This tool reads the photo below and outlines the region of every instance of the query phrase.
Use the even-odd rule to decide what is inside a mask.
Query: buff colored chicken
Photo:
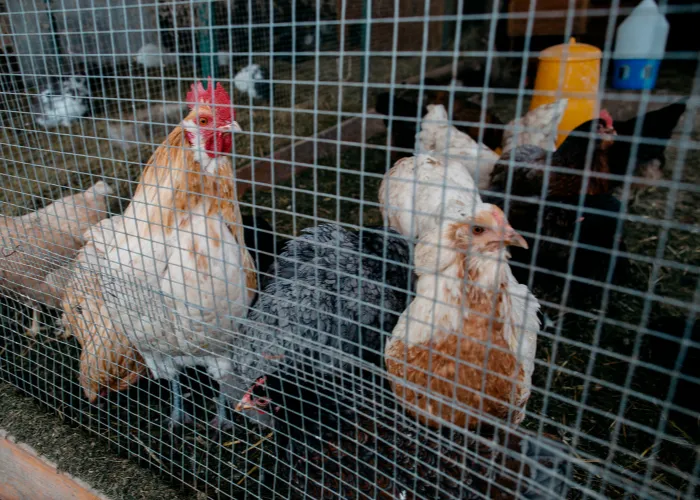
[[[81,326],[81,320],[73,316],[94,310],[100,317],[107,318],[104,326],[97,325],[93,337],[124,336],[131,342],[122,349],[138,351],[155,378],[170,380],[173,399],[172,424],[182,423],[186,417],[182,408],[181,391],[177,378],[185,366],[202,365],[215,380],[226,368],[226,360],[218,354],[228,349],[235,336],[236,318],[244,316],[256,293],[257,282],[254,263],[245,246],[231,163],[232,133],[241,129],[235,119],[229,95],[219,83],[215,89],[210,79],[207,90],[201,83],[193,85],[186,98],[191,111],[153,155],[147,166],[131,203],[125,211],[112,240],[106,243],[95,240],[97,266],[93,266],[98,292],[75,297],[66,306],[67,324]],[[115,384],[104,384],[99,375],[83,381],[86,394],[93,399],[103,389],[111,389]],[[104,361],[97,355],[87,360],[93,368],[81,368],[82,373],[100,372]],[[220,417],[226,406],[219,406]]]
[[[436,427],[447,421],[461,427],[474,428],[484,414],[517,424],[523,420],[525,406],[529,398],[539,323],[538,315],[539,303],[526,286],[516,281],[507,262],[506,246],[527,247],[525,239],[513,230],[498,207],[478,201],[472,215],[452,214],[458,222],[445,221],[422,237],[415,251],[416,297],[400,318],[385,349],[385,362],[396,394],[410,414],[416,415],[421,422]]]
[[[539,320],[537,316],[539,303],[526,287],[515,280],[507,261],[509,256],[504,247],[510,245],[527,248],[527,243],[508,223],[500,207],[483,203],[466,168],[455,161],[444,164],[437,159],[422,155],[400,160],[385,177],[378,195],[388,224],[402,234],[420,239],[415,254],[417,296],[401,317],[385,349],[385,362],[397,395],[411,413],[417,413],[421,420],[435,426],[440,418],[461,426],[474,426],[477,420],[468,418],[468,414],[486,413],[517,423],[522,420],[525,405],[529,397]],[[455,407],[454,395],[462,408]],[[400,181],[408,177],[408,187]]]
[[[98,182],[86,191],[63,198],[35,212],[19,217],[0,217],[0,230],[2,250],[0,257],[0,280],[2,284],[2,292],[16,298],[27,300],[33,311],[32,325],[25,333],[34,338],[40,331],[40,304],[53,308],[59,308],[63,289],[62,274],[84,244],[82,234],[89,227],[104,218],[107,212],[107,198],[112,192],[112,188],[103,182]]]

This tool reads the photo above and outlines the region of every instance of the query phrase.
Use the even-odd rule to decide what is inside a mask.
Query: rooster
[[[614,130],[612,116],[604,109],[598,119],[588,121],[576,128],[566,139],[555,152],[548,151],[539,146],[527,145],[518,146],[502,155],[492,172],[489,190],[521,196],[541,196],[546,171],[551,167],[556,167],[549,175],[547,193],[552,196],[564,196],[580,193],[583,182],[583,173],[588,170],[591,174],[584,194],[603,194],[610,191],[609,178],[595,174],[610,174],[608,152],[613,144]],[[589,139],[591,129],[596,134],[592,147],[592,158],[589,154]],[[512,184],[508,187],[509,170],[512,172]]]
[[[350,394],[334,379],[309,380],[302,374],[285,371],[261,376],[243,396],[237,407],[240,412],[270,415],[273,422],[276,457],[285,460],[290,468],[289,482],[292,492],[306,498],[407,499],[469,499],[486,498],[509,499],[537,499],[566,498],[566,452],[558,442],[521,431],[485,432],[478,438],[468,432],[456,431],[449,439],[396,412],[393,397],[374,387]]]
[[[385,361],[395,392],[409,413],[416,415],[420,421],[436,427],[446,420],[460,427],[474,428],[478,422],[474,414],[487,414],[517,424],[521,422],[530,392],[539,322],[538,315],[539,303],[526,287],[515,280],[508,264],[505,246],[528,247],[524,238],[512,229],[500,208],[482,202],[477,198],[467,214],[452,213],[452,208],[448,207],[451,217],[421,237],[415,251],[416,297],[400,318],[385,349]]]
[[[307,230],[298,238],[289,242],[270,270],[270,280],[239,330],[241,341],[231,352],[231,373],[222,380],[222,390],[234,405],[255,379],[273,370],[278,363],[294,366],[306,366],[322,373],[333,367],[345,371],[347,385],[371,376],[364,368],[381,366],[384,341],[394,327],[400,314],[407,306],[406,292],[409,285],[410,252],[408,242],[392,230],[364,228],[360,233],[349,231],[333,223]]]
[[[232,133],[239,130],[228,94],[219,83],[215,88],[210,79],[207,89],[200,83],[194,84],[187,96],[190,112],[155,152],[149,161],[134,195],[109,243],[92,241],[97,248],[91,269],[95,274],[96,290],[73,297],[65,309],[66,321],[78,337],[84,336],[78,316],[87,310],[97,314],[88,323],[107,318],[109,326],[95,326],[89,336],[101,338],[117,335],[128,338],[128,348],[138,352],[153,375],[170,381],[173,397],[172,423],[180,423],[185,419],[177,376],[185,366],[204,365],[211,377],[217,380],[228,365],[226,359],[218,355],[234,336],[237,317],[244,316],[256,293],[257,281],[254,263],[245,245],[240,211],[237,203],[231,159]],[[102,363],[99,357],[88,354],[85,361],[94,365]],[[99,378],[88,381],[83,379],[83,386],[101,383]],[[98,392],[86,389],[87,396],[94,400]],[[91,372],[81,367],[83,373]]]

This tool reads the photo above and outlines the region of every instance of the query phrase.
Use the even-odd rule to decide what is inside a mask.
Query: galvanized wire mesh
[[[698,286],[698,46],[677,33],[698,17],[698,3],[660,3],[673,28],[656,87],[652,92],[610,89],[615,28],[634,5],[579,2],[544,7],[533,3],[397,2],[45,1],[4,1],[1,8],[2,219],[0,377],[85,431],[85,442],[101,438],[169,479],[212,497],[375,498],[694,498],[698,488],[698,341],[695,326]],[[600,81],[594,89],[596,123],[575,131],[554,151],[556,109],[536,122],[513,122],[529,112],[539,51],[573,36],[601,48]],[[209,76],[224,87],[232,101],[190,87]],[[680,102],[684,112],[626,121]],[[233,119],[240,126],[228,144],[224,130]],[[553,99],[576,98],[559,90]]]

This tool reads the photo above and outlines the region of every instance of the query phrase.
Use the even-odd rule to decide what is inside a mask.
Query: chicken
[[[63,290],[58,271],[63,272],[64,268],[70,264],[84,243],[82,235],[85,230],[105,217],[108,203],[108,197],[113,191],[111,187],[103,182],[98,182],[84,192],[62,198],[35,212],[19,217],[0,217],[0,234],[2,238],[2,254],[0,258],[0,277],[2,293],[21,300],[26,300],[33,311],[32,326],[25,332],[34,338],[40,332],[40,304],[56,309],[60,306]],[[47,279],[52,273],[57,273],[53,278]]]
[[[178,374],[185,366],[204,365],[209,375],[216,380],[227,367],[226,358],[217,354],[224,352],[236,329],[236,318],[244,316],[255,295],[257,284],[255,266],[244,244],[243,226],[234,188],[234,176],[229,155],[232,149],[232,131],[241,130],[234,117],[229,95],[219,83],[215,88],[210,79],[207,90],[201,83],[194,84],[186,98],[191,111],[155,152],[148,163],[132,200],[122,216],[120,227],[109,244],[92,243],[97,247],[98,267],[95,271],[98,285],[96,293],[79,296],[83,311],[95,309],[111,323],[111,328],[98,328],[93,336],[108,337],[116,332],[127,337],[131,347],[140,354],[154,377],[170,380],[173,396],[172,423],[180,423],[186,418],[182,410]],[[66,315],[81,314],[72,303],[68,305]],[[66,318],[69,325],[80,324],[75,318]]]
[[[632,157],[633,148],[635,151],[635,162],[631,173],[636,176],[650,180],[656,180],[661,179],[665,160],[665,150],[674,129],[686,109],[687,99],[684,99],[668,106],[622,122],[618,121],[615,126],[617,136],[613,145],[608,152],[610,169],[611,173],[624,176],[628,170],[628,165]],[[643,120],[639,135],[635,135],[637,125],[639,120]],[[636,137],[640,141],[636,147],[632,141]]]
[[[394,161],[414,153],[415,138],[418,131],[417,122],[429,112],[426,106],[420,106],[415,102],[397,97],[392,99],[390,93],[382,93],[376,97],[375,108],[377,112],[393,119],[391,136],[392,148],[399,148],[403,151],[394,150],[392,155]],[[484,121],[485,127],[481,125],[482,121],[481,116],[482,109],[480,105],[467,101],[455,100],[451,119],[457,123],[456,128],[465,133],[479,143],[482,143],[492,150],[500,146],[502,141],[503,132],[502,128],[494,128],[493,124],[499,127],[504,124],[492,113],[486,110]],[[435,99],[427,98],[428,104],[440,104],[449,109],[448,93],[442,93]],[[389,119],[385,118],[385,124],[389,127]],[[483,128],[483,137],[480,137],[480,132]]]
[[[141,355],[121,329],[114,326],[102,298],[101,275],[106,267],[104,249],[110,246],[117,233],[123,232],[121,216],[114,216],[89,229],[84,238],[90,242],[80,251],[66,287],[70,293],[64,301],[64,319],[67,332],[75,335],[82,347],[80,383],[87,398],[92,401],[109,391],[120,391],[128,388],[148,371]],[[271,239],[272,228],[263,217],[243,216],[245,244],[259,269],[268,269],[274,261],[274,243]],[[131,287],[127,292],[132,298],[131,303],[138,303],[132,299],[149,291],[142,283],[137,284],[126,281],[119,284],[122,290]],[[162,295],[155,294],[148,300],[159,300]],[[179,397],[180,391],[175,387],[175,398]],[[143,307],[137,305],[137,311],[143,311]]]
[[[440,158],[444,156],[463,164],[476,181],[479,188],[484,189],[489,186],[491,172],[499,157],[487,147],[478,143],[468,135],[449,125],[447,113],[443,105],[427,105],[428,112],[423,119],[419,136],[420,152],[425,153],[431,153]]]
[[[332,367],[343,370],[349,385],[368,375],[362,367],[381,366],[384,340],[392,330],[401,312],[406,308],[410,271],[409,244],[392,230],[365,228],[358,234],[333,224],[325,224],[312,229],[306,229],[300,237],[289,242],[270,271],[272,277],[238,331],[243,338],[240,348],[231,351],[232,372],[222,382],[222,390],[234,405],[241,398],[245,390],[260,376],[273,371],[279,362],[291,365],[304,365],[322,373]]]
[[[83,237],[87,242],[78,254],[70,273],[66,278],[66,291],[62,303],[63,310],[62,323],[67,336],[74,335],[81,346],[80,369],[80,384],[88,400],[93,401],[110,391],[120,391],[126,389],[136,382],[148,371],[142,357],[122,330],[113,324],[106,310],[99,279],[100,263],[104,262],[105,251],[112,243],[118,233],[123,233],[123,221],[121,215],[104,220],[87,230]]]
[[[642,370],[639,375],[642,391],[647,393],[649,377],[661,385],[661,393],[656,396],[664,400],[670,400],[675,407],[671,407],[668,419],[673,422],[674,427],[682,429],[696,441],[700,436],[700,402],[697,397],[699,385],[695,380],[700,380],[700,324],[693,313],[689,318],[685,316],[670,316],[666,314],[658,314],[649,321],[647,328],[650,332],[645,335],[646,352],[642,356],[642,360],[655,366],[653,370]],[[677,378],[674,395],[669,394],[670,385],[674,378]],[[660,373],[659,368],[673,372],[668,378]],[[687,350],[683,350],[683,342],[687,343]]]
[[[550,499],[566,497],[566,452],[559,442],[522,431],[502,431],[478,437],[463,431],[454,431],[451,442],[436,432],[416,424],[414,420],[396,413],[391,396],[373,388],[352,395],[332,380],[309,381],[294,373],[283,372],[266,375],[257,380],[246,393],[236,408],[243,412],[269,414],[273,418],[275,450],[278,459],[286,459],[290,469],[289,483],[293,497],[315,498],[394,499],[470,499],[485,498],[508,499]]]
[[[476,415],[487,415],[517,424],[522,421],[530,392],[539,322],[538,315],[539,303],[526,286],[516,281],[507,262],[506,245],[527,248],[527,243],[508,223],[500,208],[479,201],[458,222],[446,221],[422,236],[415,250],[416,297],[400,318],[385,349],[385,363],[396,394],[409,412],[428,425],[438,427],[443,422],[450,422],[460,427],[474,428],[481,419]]]
[[[419,155],[399,160],[385,175],[379,189],[378,198],[385,222],[400,233],[412,239],[418,239],[438,224],[441,218],[446,216],[445,207],[460,207],[466,213],[472,210],[479,199],[478,190],[468,170],[462,162],[450,158],[446,163],[428,155]]]
[[[521,196],[541,196],[545,177],[545,171],[549,172],[547,192],[548,196],[563,196],[577,194],[582,190],[584,172],[590,173],[585,194],[603,194],[610,191],[609,178],[595,174],[610,174],[608,152],[613,143],[614,130],[611,116],[603,109],[599,119],[588,121],[576,128],[566,139],[554,153],[537,146],[527,145],[519,146],[502,155],[492,172],[489,190]],[[592,157],[589,153],[589,139],[591,129],[596,134],[592,147]],[[512,184],[508,186],[509,171],[512,171]]]
[[[271,272],[270,268],[274,262],[276,253],[275,234],[274,230],[267,220],[261,216],[251,216],[245,215],[241,217],[244,228],[244,237],[245,245],[249,252],[258,272],[258,278],[260,282],[260,289],[264,289],[263,284],[269,276]]]
[[[519,283],[529,283],[533,255],[537,255],[532,286],[543,293],[563,288],[565,278],[570,272],[570,260],[573,248],[577,248],[571,270],[573,277],[569,289],[569,305],[580,304],[589,298],[601,296],[603,286],[608,283],[608,272],[611,259],[611,252],[616,242],[619,253],[627,251],[622,235],[624,226],[617,230],[621,207],[620,202],[610,194],[584,196],[582,216],[577,213],[580,200],[578,194],[564,197],[549,197],[545,200],[542,216],[541,225],[538,230],[538,218],[541,202],[538,198],[531,201],[510,200],[507,219],[525,235],[529,250],[513,247],[511,263],[513,274]],[[611,283],[621,283],[626,279],[629,269],[629,260],[622,256],[617,256]],[[503,207],[503,198],[485,196],[484,200]],[[579,231],[575,244],[574,237],[577,226]],[[596,284],[586,283],[584,279],[596,282]],[[559,303],[560,299],[551,298],[553,302]]]
[[[568,104],[568,99],[562,99],[552,103],[543,105],[530,111],[520,118],[515,119],[508,123],[503,134],[503,141],[501,155],[518,146],[528,145],[535,146],[551,151],[555,150],[555,144],[558,134],[558,128]]]

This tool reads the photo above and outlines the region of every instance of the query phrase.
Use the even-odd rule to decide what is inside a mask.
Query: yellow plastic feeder
[[[601,51],[595,46],[579,43],[572,37],[567,44],[562,44],[551,47],[540,53],[537,75],[534,88],[535,92],[530,107],[530,111],[542,105],[551,103],[562,98],[569,98],[568,104],[558,129],[559,133],[556,144],[557,148],[562,143],[571,131],[583,123],[595,117],[598,103],[598,89],[600,78],[600,62],[602,55]],[[563,73],[560,67],[564,64]]]

